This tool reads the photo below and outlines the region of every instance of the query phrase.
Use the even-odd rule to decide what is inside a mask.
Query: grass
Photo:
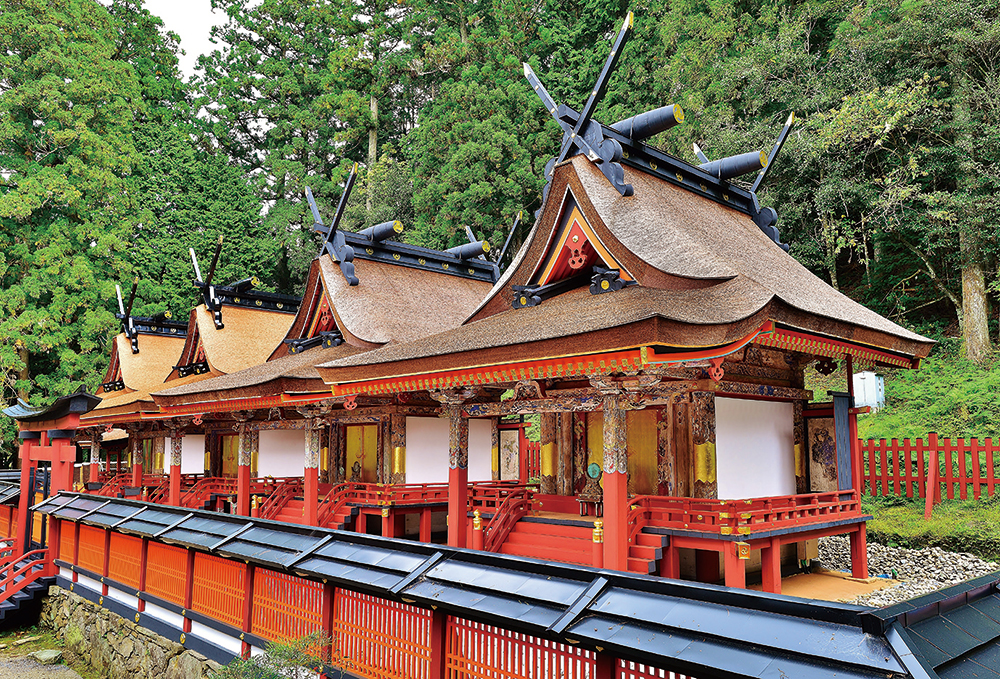
[[[869,538],[886,545],[910,548],[934,546],[954,552],[967,552],[991,561],[1000,561],[1000,499],[976,500],[943,500],[941,504],[935,506],[930,520],[924,520],[924,500],[917,498],[912,499],[892,497],[863,497],[862,502],[863,510],[874,517],[868,524]]]
[[[62,640],[50,631],[31,626],[31,627],[0,631],[0,644],[6,648],[0,648],[0,660],[24,656],[35,651],[46,649],[57,649],[64,652],[64,662],[85,679],[106,679],[106,675],[85,664],[74,659],[70,660]],[[16,641],[37,637],[37,639],[18,645],[13,645]]]

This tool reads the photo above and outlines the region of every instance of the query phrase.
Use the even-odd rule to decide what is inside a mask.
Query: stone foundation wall
[[[208,679],[220,668],[219,664],[181,646],[57,586],[52,586],[43,604],[39,624],[63,638],[68,650],[99,671],[104,672],[113,679]]]

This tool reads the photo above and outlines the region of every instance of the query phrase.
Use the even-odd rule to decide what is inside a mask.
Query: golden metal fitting
[[[473,513],[473,530],[482,530],[482,520],[480,510],[476,509]]]
[[[750,545],[745,542],[736,542],[735,545],[737,555],[739,559],[744,560],[749,559],[750,555]]]
[[[388,518],[389,516],[390,511],[388,507],[383,507],[381,510],[381,514],[382,518]]]
[[[594,525],[592,537],[594,543],[603,543],[604,539],[603,520],[595,520]]]

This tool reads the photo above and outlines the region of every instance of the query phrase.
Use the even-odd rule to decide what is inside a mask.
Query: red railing
[[[531,511],[532,507],[534,491],[526,487],[522,487],[508,493],[497,509],[489,523],[484,538],[484,551],[499,552],[511,531],[518,522]]]
[[[520,442],[522,446],[521,460],[525,467],[521,471],[521,477],[526,480],[534,478],[540,480],[541,470],[541,465],[540,461],[541,455],[541,443],[524,439]]]
[[[872,495],[926,498],[927,479],[936,458],[938,473],[935,500],[939,500],[943,494],[946,498],[979,499],[984,493],[991,498],[1000,484],[1000,439],[940,439],[932,432],[926,439],[889,439],[859,441],[864,461],[864,494]]]
[[[130,473],[123,473],[115,476],[96,492],[97,495],[108,497],[115,497],[126,488],[132,487],[133,475]],[[165,483],[169,483],[169,477],[162,474],[143,474],[141,478],[141,486],[148,488],[158,488]]]
[[[48,549],[44,548],[18,555],[0,567],[0,602],[8,600],[12,596],[40,578],[54,574],[54,568],[52,563],[48,558]]]
[[[629,500],[628,522],[629,528],[628,538],[631,543],[637,534],[646,526],[679,530],[687,530],[724,535],[743,535],[782,528],[802,526],[857,516],[862,513],[857,491],[843,491],[739,500],[717,500],[656,496],[639,496]]]
[[[530,489],[537,492],[538,488],[537,484],[522,484],[516,481],[496,481],[492,482],[479,482],[470,484],[469,495],[469,510],[478,509],[482,512],[493,513],[497,512],[501,506],[510,495],[526,489]]]
[[[207,477],[198,481],[189,489],[181,493],[180,506],[184,507],[195,508],[201,507],[212,494],[222,495],[235,494],[237,486],[237,479],[228,477]]]
[[[291,479],[277,485],[275,489],[269,493],[259,508],[260,514],[260,518],[268,519],[272,519],[277,516],[293,497],[303,492],[304,486],[301,479]]]

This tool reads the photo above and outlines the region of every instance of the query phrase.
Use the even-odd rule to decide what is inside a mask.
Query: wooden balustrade
[[[653,496],[638,496],[630,500],[627,516],[630,542],[646,526],[678,530],[687,530],[724,535],[744,535],[784,528],[823,523],[838,519],[860,516],[861,510],[857,491],[844,491],[736,500],[713,500],[677,497]]]

